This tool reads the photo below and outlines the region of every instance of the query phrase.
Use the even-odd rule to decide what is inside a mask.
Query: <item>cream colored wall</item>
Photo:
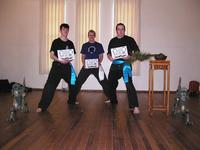
[[[200,1],[198,0],[147,0],[141,0],[140,25],[140,43],[139,45],[142,51],[155,53],[156,52],[162,52],[168,55],[168,57],[171,61],[171,89],[175,90],[177,86],[178,77],[182,75],[183,85],[188,86],[188,82],[191,80],[196,80],[200,81],[200,71],[198,67],[200,64],[199,57],[200,59],[200,38],[197,37],[200,35],[200,20],[199,16],[200,12]],[[0,5],[0,43],[1,47],[0,72],[0,78],[7,78],[11,81],[22,82],[24,76],[25,76],[27,85],[34,88],[43,88],[47,78],[47,75],[39,75],[39,40],[40,11],[39,0],[1,0]],[[101,19],[106,20],[101,23],[100,43],[101,41],[106,51],[109,40],[112,36],[112,26],[111,21],[112,15],[110,11],[112,4],[112,0],[102,0],[101,5]],[[133,78],[137,90],[147,90],[148,86],[148,62],[144,62],[140,64],[140,75]],[[73,1],[68,1],[67,10],[67,21],[71,26],[69,35],[71,40],[75,41],[75,26],[73,26],[75,19],[75,5]],[[83,87],[83,89],[102,89],[92,75],[87,81]],[[162,81],[162,75],[159,71],[156,76],[157,78],[156,89],[159,90],[163,87],[160,81]],[[109,71],[110,63],[105,56],[103,64],[106,74]],[[121,79],[118,89],[125,89],[125,88]]]
[[[148,50],[151,52],[162,52],[168,55],[168,59],[171,60],[171,89],[173,90],[177,89],[178,79],[180,75],[182,77],[182,81],[184,86],[188,87],[189,81],[194,80],[200,81],[200,69],[198,69],[200,64],[199,57],[200,59],[200,38],[198,37],[200,34],[200,16],[199,18],[200,10],[200,0],[150,0],[142,0],[141,3],[141,42],[140,46],[142,50]],[[148,64],[144,62],[141,66],[141,71],[142,75],[138,79],[135,85],[138,85],[138,89],[146,89],[147,87],[146,82],[147,84],[147,72]],[[157,89],[163,88],[157,83],[156,85]],[[161,79],[161,76],[158,76],[158,83]],[[139,81],[143,81],[143,84],[139,84]]]
[[[38,88],[43,87],[47,76],[45,75],[39,75],[39,27],[39,0],[1,0],[0,5],[0,36],[1,54],[0,65],[1,63],[0,70],[0,77],[9,79],[9,81],[22,82],[24,77],[26,77],[27,86]]]

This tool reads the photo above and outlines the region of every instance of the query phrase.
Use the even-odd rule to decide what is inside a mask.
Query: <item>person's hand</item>
[[[58,61],[62,64],[67,64],[71,61],[67,59],[63,59]]]
[[[123,58],[124,60],[128,60],[132,57],[129,55]]]
[[[108,59],[111,61],[113,61],[114,60],[111,55],[108,55]]]

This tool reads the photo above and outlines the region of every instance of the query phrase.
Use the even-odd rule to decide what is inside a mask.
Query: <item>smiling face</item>
[[[90,31],[89,30],[88,35],[89,42],[94,42],[95,40],[96,35],[94,31]]]

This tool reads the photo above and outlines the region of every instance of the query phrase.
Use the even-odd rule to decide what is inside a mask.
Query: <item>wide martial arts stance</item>
[[[76,85],[77,95],[80,90],[82,86],[87,79],[91,74],[94,75],[102,87],[104,92],[108,99],[109,97],[109,92],[108,81],[101,65],[102,59],[103,61],[103,56],[104,50],[102,44],[99,43],[95,41],[96,34],[95,31],[91,30],[88,33],[88,37],[89,41],[83,44],[81,50],[83,67],[81,69],[77,79]]]
[[[134,115],[139,113],[139,108],[138,100],[135,88],[132,82],[132,67],[130,64],[126,63],[126,60],[130,59],[130,55],[137,51],[140,51],[135,41],[132,37],[125,35],[125,25],[121,23],[120,23],[116,25],[116,30],[117,36],[110,40],[109,46],[108,47],[108,51],[107,55],[109,60],[112,61],[112,65],[111,65],[108,77],[110,87],[111,91],[110,96],[110,100],[111,104],[116,104],[118,103],[116,95],[116,89],[118,85],[118,81],[122,76],[123,77],[126,87],[128,96],[129,106],[130,110],[133,111]]]
[[[76,102],[75,93],[75,89],[76,75],[73,67],[71,63],[72,58],[73,59],[75,53],[75,48],[73,42],[68,39],[69,28],[69,24],[61,24],[60,27],[60,32],[61,36],[53,41],[50,51],[50,58],[54,60],[46,83],[43,90],[42,96],[37,108],[36,112],[41,112],[46,110],[50,104],[53,98],[54,93],[61,79],[63,79],[68,83],[69,89],[69,93],[68,104],[75,104]]]

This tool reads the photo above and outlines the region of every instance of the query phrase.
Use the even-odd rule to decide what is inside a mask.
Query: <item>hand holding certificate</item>
[[[98,59],[85,59],[85,67],[86,69],[97,68],[99,67],[99,63]]]
[[[58,50],[57,52],[59,61],[60,60],[71,60],[75,59],[74,50],[75,49],[65,49],[63,50]]]
[[[121,46],[123,47],[119,47],[113,48],[111,49],[111,53],[112,57],[114,60],[117,59],[123,58],[128,56],[127,46]]]

